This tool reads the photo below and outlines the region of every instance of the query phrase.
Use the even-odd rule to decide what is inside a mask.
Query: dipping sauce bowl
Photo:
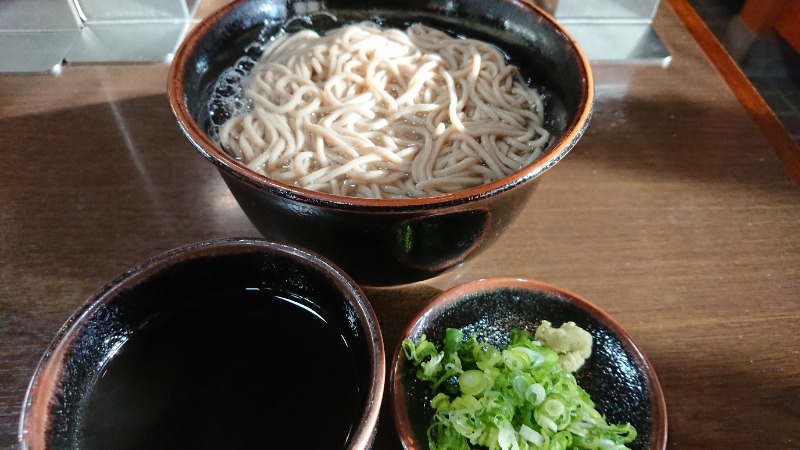
[[[126,272],[95,294],[64,325],[41,360],[28,389],[20,423],[19,439],[22,449],[101,449],[250,448],[367,449],[374,439],[385,381],[385,354],[377,318],[363,293],[346,274],[322,257],[302,249],[255,239],[224,239],[189,245],[164,253]]]

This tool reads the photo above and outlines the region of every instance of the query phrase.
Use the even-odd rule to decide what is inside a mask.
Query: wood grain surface
[[[597,95],[594,117],[583,140],[545,178],[517,221],[497,243],[469,265],[435,280],[403,288],[368,290],[390,352],[416,310],[441,289],[472,279],[493,276],[516,276],[541,280],[573,291],[607,311],[632,335],[655,367],[666,398],[669,420],[669,449],[800,449],[800,188],[738,98],[667,3],[662,3],[653,24],[674,57],[667,68],[644,64],[600,63],[593,65]],[[163,64],[66,67],[61,75],[0,75],[0,448],[14,448],[20,411],[27,383],[48,344],[73,311],[97,290],[128,268],[163,251],[192,242],[221,237],[257,235],[216,172],[179,133],[164,93],[168,68]],[[376,444],[377,449],[399,449],[386,408]]]

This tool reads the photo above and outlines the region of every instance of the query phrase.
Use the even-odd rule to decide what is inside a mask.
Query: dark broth
[[[361,407],[356,361],[343,336],[325,317],[325,311],[311,301],[263,289],[243,289],[212,295],[193,302],[190,308],[156,317],[132,335],[104,367],[84,409],[80,437],[82,449],[220,449],[251,448],[334,449],[343,448]]]

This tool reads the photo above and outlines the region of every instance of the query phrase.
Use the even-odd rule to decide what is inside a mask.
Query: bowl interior
[[[571,321],[591,333],[593,340],[593,354],[575,375],[580,386],[586,390],[610,423],[630,423],[637,429],[638,437],[631,445],[635,449],[663,449],[666,444],[666,412],[660,387],[651,366],[627,333],[607,315],[589,303],[565,291],[545,284],[522,280],[490,279],[466,284],[447,291],[432,301],[409,326],[403,336],[417,341],[423,333],[433,342],[442,342],[447,328],[459,328],[464,330],[466,335],[474,334],[496,346],[505,346],[510,329],[519,328],[534,332],[544,319],[556,326]],[[407,448],[427,448],[427,431],[433,412],[429,405],[431,395],[426,385],[416,379],[413,366],[398,347],[395,351],[392,370],[393,411],[398,432]]]
[[[323,2],[313,1],[259,0],[255,1],[237,1],[208,18],[191,33],[176,57],[170,82],[171,98],[181,126],[200,151],[217,164],[239,173],[239,177],[252,176],[249,170],[234,167],[233,160],[217,148],[209,137],[209,131],[214,125],[210,112],[215,108],[209,101],[215,82],[223,71],[233,66],[245,53],[248,46],[260,37],[267,38],[284,27],[289,30],[300,27],[323,31],[357,21],[372,20],[388,26],[404,27],[416,21],[456,34],[480,39],[494,44],[504,51],[531,84],[542,88],[546,99],[546,122],[554,136],[542,160],[554,162],[575,143],[587,121],[592,98],[590,69],[585,59],[562,28],[536,8],[525,2],[473,0],[412,0],[400,2],[333,0]],[[539,169],[544,170],[552,164],[544,162]]]
[[[23,418],[23,438],[34,449],[36,440],[50,448],[110,448],[111,443],[158,448],[193,446],[192,442],[212,445],[223,434],[222,447],[232,447],[252,441],[259,442],[269,425],[254,427],[247,414],[263,417],[307,413],[300,407],[304,392],[316,392],[315,399],[326,398],[304,384],[310,379],[324,378],[322,373],[303,374],[291,363],[303,360],[290,355],[298,354],[311,361],[327,358],[309,351],[309,344],[332,351],[344,362],[330,361],[333,371],[348,379],[350,397],[343,413],[330,414],[345,427],[332,431],[340,443],[331,448],[362,448],[372,437],[383,392],[384,356],[378,323],[363,294],[346,276],[315,255],[293,248],[257,240],[223,240],[186,247],[153,259],[111,283],[70,319],[44,358],[32,382]],[[165,417],[177,417],[181,420],[165,428]],[[197,430],[222,430],[204,434]]]

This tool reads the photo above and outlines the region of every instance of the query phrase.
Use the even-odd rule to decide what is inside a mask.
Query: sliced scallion
[[[428,383],[435,392],[430,403],[434,411],[434,419],[428,430],[429,447],[433,450],[467,450],[481,448],[492,450],[624,449],[637,437],[636,429],[629,424],[617,425],[607,423],[604,416],[598,412],[589,396],[578,384],[574,376],[560,367],[558,354],[543,345],[524,330],[512,330],[507,348],[496,348],[471,336],[465,338],[461,330],[448,329],[441,350],[423,336],[416,342],[406,339],[402,344],[404,355],[415,365],[417,378]]]

